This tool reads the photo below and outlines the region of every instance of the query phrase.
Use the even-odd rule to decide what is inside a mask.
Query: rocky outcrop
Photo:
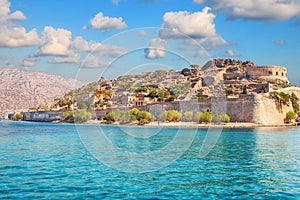
[[[23,115],[23,120],[26,121],[42,122],[46,122],[61,121],[63,120],[62,112],[54,111],[38,111],[36,112],[24,112]]]
[[[35,72],[27,70],[23,70],[15,68],[0,68],[0,118],[6,117],[8,112],[16,112],[27,111],[29,108],[34,106],[49,105],[53,104],[54,98],[59,97],[63,95],[70,90],[83,85],[83,83],[70,78],[60,77],[62,76],[51,75],[39,72]]]

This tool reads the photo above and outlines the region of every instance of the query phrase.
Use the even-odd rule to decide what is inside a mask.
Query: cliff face
[[[27,111],[29,107],[53,104],[53,98],[61,96],[70,90],[82,85],[84,84],[73,79],[43,73],[24,70],[13,68],[0,68],[0,117],[6,117],[8,112],[14,112]]]
[[[60,121],[63,120],[62,114],[63,112],[44,111],[39,111],[37,112],[28,112],[24,113],[23,120],[26,121],[44,122]]]

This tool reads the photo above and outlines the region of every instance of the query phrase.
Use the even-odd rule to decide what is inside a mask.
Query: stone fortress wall
[[[243,122],[256,123],[264,125],[283,125],[286,113],[293,110],[292,106],[285,106],[280,110],[278,106],[274,100],[269,98],[264,95],[257,94],[251,95],[242,95],[238,98],[216,99],[200,101],[193,101],[169,102],[155,104],[151,104],[147,105],[144,109],[152,113],[152,114],[156,114],[166,110],[177,110],[183,113],[187,111],[198,112],[204,112],[209,111],[215,113],[227,113],[230,117],[232,122]]]

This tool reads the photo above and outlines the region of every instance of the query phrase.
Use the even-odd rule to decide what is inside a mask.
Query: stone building
[[[285,82],[288,82],[287,74],[287,70],[285,67],[277,66],[253,66],[246,68],[246,76],[250,78],[259,79],[270,80],[274,80],[279,79]]]
[[[268,92],[272,91],[272,84],[268,83],[260,83],[262,84],[258,84],[257,83],[255,92],[258,93],[270,93]]]

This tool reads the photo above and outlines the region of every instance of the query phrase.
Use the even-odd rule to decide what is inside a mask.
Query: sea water
[[[130,199],[140,198],[147,199],[218,199],[222,198],[253,199],[300,199],[300,128],[284,128],[272,129],[268,128],[254,129],[223,129],[207,156],[199,157],[199,151],[204,143],[208,133],[207,129],[194,130],[190,129],[180,129],[185,135],[194,134],[191,144],[179,157],[161,168],[147,172],[130,171],[130,167],[123,171],[106,164],[104,160],[98,159],[83,140],[82,133],[78,134],[78,127],[72,124],[9,122],[0,122],[0,199],[111,199],[115,198]],[[106,138],[121,150],[140,154],[162,150],[175,138],[180,128],[119,127],[105,125],[100,127]],[[84,137],[93,141],[96,133],[89,133],[96,125],[78,125],[81,129],[85,130]],[[178,146],[170,144],[169,148],[175,152]],[[139,163],[145,168],[148,163]],[[143,136],[138,138],[139,132]],[[173,156],[170,152],[168,156]]]

